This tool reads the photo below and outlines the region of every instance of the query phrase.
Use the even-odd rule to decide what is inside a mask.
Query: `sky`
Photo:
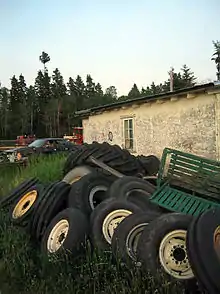
[[[216,79],[216,71],[215,64],[210,60],[213,52],[212,40],[220,40],[220,0],[153,0],[57,0],[0,0],[0,81],[3,86],[9,87],[11,76],[23,74],[28,84],[33,84],[38,70],[43,67],[38,58],[42,51],[47,52],[52,60],[47,64],[50,74],[58,66],[66,82],[70,76],[74,78],[79,74],[84,80],[87,74],[91,74],[95,82],[100,82],[104,89],[111,85],[116,86],[119,95],[126,95],[135,82],[139,88],[148,86],[153,81],[159,83],[165,81],[168,77],[168,71],[172,65],[177,72],[186,63],[194,72],[200,82]]]

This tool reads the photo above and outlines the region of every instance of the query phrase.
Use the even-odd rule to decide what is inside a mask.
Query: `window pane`
[[[133,120],[131,119],[129,119],[129,128],[132,129],[133,129]]]
[[[133,139],[133,130],[131,128],[129,131],[129,138],[132,139]]]
[[[128,130],[128,120],[124,120],[124,130]]]
[[[125,139],[129,139],[129,131],[127,131],[129,130],[125,131],[124,135]]]

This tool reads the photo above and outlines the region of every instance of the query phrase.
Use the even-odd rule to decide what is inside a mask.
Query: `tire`
[[[10,162],[6,155],[7,154],[5,154],[2,152],[0,152],[0,163],[3,163]]]
[[[12,190],[10,194],[2,199],[1,198],[0,204],[0,208],[4,208],[9,205],[17,201],[21,196],[22,195],[27,191],[33,186],[38,183],[39,183],[39,180],[36,178],[32,178],[24,181],[20,184],[14,189]]]
[[[40,214],[37,225],[36,236],[37,240],[40,241],[47,227],[53,218],[61,211],[67,208],[68,195],[70,190],[70,185],[64,182],[58,182],[52,187],[44,198],[44,204],[40,211]]]
[[[74,183],[84,176],[93,172],[95,170],[92,167],[88,166],[78,166],[69,171],[65,176],[62,181],[66,182],[67,183],[72,185]]]
[[[199,294],[204,292],[202,291],[209,289],[208,293],[215,293],[215,291],[207,275],[203,265],[202,265],[198,251],[198,244],[196,236],[196,229],[198,220],[201,215],[197,216],[199,217],[194,217],[187,231],[186,247],[188,256],[192,270],[198,282],[198,287],[200,290]]]
[[[139,213],[143,211],[138,207],[132,203],[128,202],[124,200],[118,200],[113,198],[109,198],[104,201],[96,207],[93,211],[91,215],[90,221],[91,229],[91,239],[94,246],[95,247],[101,250],[110,249],[111,241],[112,236],[114,232],[114,230],[117,226],[124,218],[133,213]],[[117,218],[117,223],[111,223]]]
[[[83,248],[87,237],[89,228],[88,221],[84,215],[80,210],[71,208],[67,208],[56,215],[52,220],[46,230],[42,238],[41,245],[41,251],[49,255],[54,253],[58,254],[65,250],[66,252],[70,252],[71,256],[75,256],[79,254]],[[55,231],[57,227],[57,236],[62,236],[65,232],[67,236],[63,236],[65,239],[59,242],[61,243],[63,241],[63,243],[56,246],[51,238],[55,238]],[[64,233],[62,233],[61,229],[63,225]],[[68,231],[65,231],[67,227]]]
[[[160,162],[159,158],[153,155],[146,156],[140,155],[142,156],[137,156],[137,158],[140,164],[143,168],[145,172],[146,175],[157,175],[160,166]]]
[[[192,228],[191,226],[189,230],[188,245],[189,257],[191,261],[196,276],[201,283],[209,293],[220,293],[220,283],[219,279],[220,265],[220,225],[220,208],[209,210],[201,214],[195,221]],[[192,248],[189,247],[191,244]]]
[[[47,186],[42,192],[41,199],[36,203],[35,212],[32,216],[30,220],[29,226],[29,230],[31,235],[34,239],[36,239],[36,235],[38,223],[41,216],[41,212],[43,209],[47,200],[48,195],[50,195],[50,193],[55,185],[59,183],[59,181],[52,183]]]
[[[153,193],[156,189],[157,188],[145,180],[134,177],[124,176],[124,177],[120,178],[113,183],[107,193],[109,198],[113,197],[119,199],[124,199],[133,203],[138,206],[147,211],[156,211],[162,213],[162,211],[159,206],[155,204],[150,202],[149,198]]]
[[[91,212],[93,211],[95,207],[108,197],[106,192],[116,178],[112,176],[108,176],[98,172],[94,172],[96,173],[91,173],[83,177],[79,181],[72,185],[68,198],[68,206],[78,208],[88,216],[90,216]]]
[[[111,244],[113,253],[117,259],[118,257],[128,264],[132,262],[136,262],[137,260],[136,252],[137,248],[138,240],[141,234],[144,229],[149,223],[161,214],[154,212],[141,212],[143,213],[134,214],[130,215],[123,220],[118,226],[115,231],[113,235]]]
[[[142,264],[143,269],[147,271],[152,275],[156,275],[159,270],[166,274],[167,278],[172,278],[184,282],[195,278],[188,260],[186,249],[186,236],[187,230],[192,220],[192,216],[175,213],[168,213],[157,218],[148,225],[144,230],[138,242],[137,255]]]
[[[44,185],[40,184],[36,184],[22,194],[13,205],[9,213],[10,219],[15,225],[24,224],[30,217],[34,212],[36,205],[38,202],[40,198],[42,192],[44,188]]]
[[[89,157],[91,155],[105,163],[111,167],[122,173],[126,175],[133,175],[143,172],[143,168],[135,156],[131,155],[128,151],[122,149],[118,146],[111,145],[105,142],[101,144],[94,142],[94,143],[83,146],[77,151],[71,153],[68,158],[64,166],[64,173],[66,174],[72,169],[77,166],[85,164],[88,165],[93,166],[95,165],[90,162]]]

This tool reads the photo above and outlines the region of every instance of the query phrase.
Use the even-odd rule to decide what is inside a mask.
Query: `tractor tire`
[[[189,256],[195,270],[195,274],[198,279],[204,286],[208,293],[220,293],[220,281],[219,281],[220,263],[220,208],[209,210],[203,213],[198,217],[193,226],[189,229],[188,244]],[[196,252],[195,254],[189,246],[194,243],[193,247]]]
[[[191,216],[178,213],[167,213],[157,218],[146,226],[139,239],[137,250],[137,257],[142,264],[142,268],[152,275],[157,275],[158,271],[162,271],[164,273],[168,280],[174,279],[184,283],[189,280],[193,280],[194,276],[188,258],[186,248],[186,240],[187,230],[193,218]]]
[[[95,208],[92,213],[90,219],[90,226],[91,238],[93,246],[100,250],[109,250],[111,245],[111,241],[114,231],[117,226],[124,218],[133,213],[139,213],[143,211],[138,207],[132,203],[128,202],[125,200],[118,200],[113,198],[109,198],[104,201]]]
[[[0,204],[0,208],[4,208],[8,206],[17,201],[21,196],[22,195],[27,191],[33,186],[38,183],[39,183],[39,180],[36,178],[32,178],[24,181],[14,189],[10,192],[10,194],[2,199],[1,198]]]
[[[199,293],[206,293],[205,291],[209,290],[207,293],[215,293],[215,290],[202,264],[198,250],[198,244],[196,236],[197,223],[201,215],[199,215],[193,219],[187,231],[187,236],[186,243],[187,253],[192,270],[198,282],[198,289],[200,290]],[[198,293],[195,291],[191,293]]]
[[[37,224],[36,237],[37,240],[40,241],[47,227],[53,218],[61,211],[67,208],[68,195],[71,187],[70,185],[64,182],[60,182],[56,184],[53,187],[45,197],[44,200],[44,205],[40,211],[40,216]]]
[[[155,190],[157,188],[148,182],[142,179],[136,178],[137,177],[124,176],[113,183],[107,192],[109,198],[113,197],[119,199],[126,199],[126,200],[131,202],[140,207],[146,211],[156,211],[162,213],[162,211],[159,206],[155,204],[150,202],[149,198],[153,193]]]
[[[72,185],[74,183],[86,175],[92,173],[95,169],[89,166],[85,166],[86,165],[82,166],[78,166],[69,171],[65,176],[62,181],[63,181],[67,183]]]
[[[138,160],[140,164],[143,168],[145,172],[145,175],[154,176],[152,175],[157,175],[160,166],[160,162],[159,158],[153,155],[146,156],[140,155],[141,156],[137,156],[137,160]]]
[[[32,216],[30,220],[29,226],[29,230],[32,237],[36,240],[36,233],[39,220],[41,216],[41,212],[43,209],[47,200],[48,195],[50,195],[50,192],[53,190],[54,186],[58,184],[60,182],[58,181],[50,184],[46,187],[45,188],[42,192],[41,196],[41,200],[40,201],[36,203],[35,209],[35,213]]]
[[[106,192],[114,181],[115,177],[110,175],[106,175],[102,173],[98,172],[93,172],[83,177],[74,184],[72,186],[68,198],[68,207],[74,207],[80,209],[85,215],[89,216],[95,208],[99,204],[108,197]]]
[[[61,253],[64,249],[68,254],[69,252],[71,257],[75,257],[84,250],[85,246],[84,246],[88,233],[89,226],[87,218],[84,215],[80,210],[71,208],[67,208],[59,213],[52,219],[45,232],[42,238],[41,243],[41,251],[49,255],[56,253],[57,254]]]
[[[67,174],[70,170],[79,165],[87,165],[94,166],[89,159],[90,156],[93,156],[116,170],[126,175],[135,175],[139,173],[143,173],[144,172],[143,168],[135,156],[131,155],[127,150],[123,150],[118,146],[111,145],[105,142],[100,144],[100,143],[95,142],[84,146],[76,152],[71,152],[65,163],[64,168],[64,174]]]
[[[9,212],[10,220],[16,225],[26,225],[26,223],[34,212],[37,204],[40,200],[40,197],[42,192],[44,188],[44,185],[40,184],[36,184],[30,188],[23,194],[17,200],[13,205]]]
[[[157,212],[144,212],[130,215],[123,220],[118,226],[115,231],[113,235],[111,244],[113,253],[115,257],[120,259],[128,264],[130,264],[137,261],[137,257],[136,255],[138,240],[144,229],[148,224],[160,215]]]

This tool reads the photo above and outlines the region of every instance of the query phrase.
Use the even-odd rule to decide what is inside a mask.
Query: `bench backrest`
[[[220,162],[212,160],[206,158],[172,149],[168,148],[165,148],[162,155],[160,169],[158,175],[157,185],[161,186],[164,180],[170,183],[175,182],[175,181],[181,183],[185,188],[198,193],[202,196],[214,198],[220,200]]]

